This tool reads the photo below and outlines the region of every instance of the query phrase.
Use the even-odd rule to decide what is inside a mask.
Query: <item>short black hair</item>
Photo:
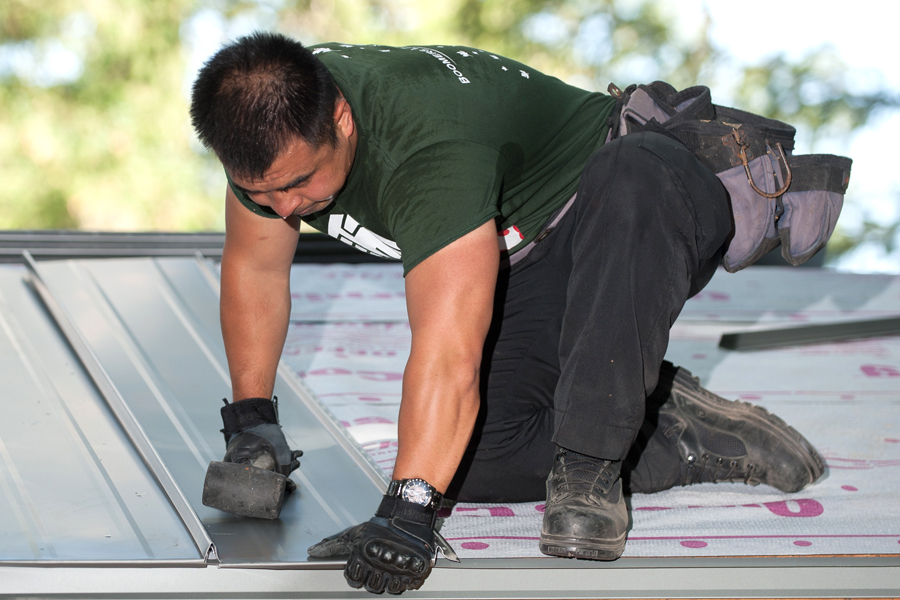
[[[201,69],[193,86],[190,112],[193,126],[204,146],[213,150],[225,167],[237,175],[254,179],[262,178],[277,157],[291,140],[299,137],[316,149],[326,143],[336,146],[337,140],[333,112],[338,92],[330,72],[311,52],[299,42],[276,33],[256,32],[223,47]]]

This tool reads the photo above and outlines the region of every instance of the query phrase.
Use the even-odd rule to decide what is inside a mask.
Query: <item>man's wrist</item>
[[[278,424],[277,406],[273,401],[266,398],[250,398],[227,404],[220,410],[224,426],[222,430],[227,443],[234,435],[252,427],[263,424]]]
[[[423,479],[417,478],[392,480],[385,495],[392,496],[410,503],[428,507],[434,510],[440,508],[443,496],[436,488]]]

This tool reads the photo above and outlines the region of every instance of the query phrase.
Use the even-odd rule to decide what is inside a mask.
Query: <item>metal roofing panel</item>
[[[305,542],[335,531],[338,521],[353,522],[369,517],[379,496],[378,477],[321,407],[290,374],[277,383],[287,435],[308,453],[299,472],[301,494],[288,502],[280,522],[237,519],[199,506],[200,515],[218,545],[224,566],[267,567],[280,569],[170,569],[172,561],[143,561],[140,568],[109,568],[97,561],[75,569],[47,560],[57,568],[41,569],[4,566],[0,569],[0,594],[21,597],[244,597],[249,598],[288,597],[307,598],[369,596],[346,587],[338,562],[293,562],[305,549]],[[220,446],[216,379],[224,365],[219,335],[215,293],[201,264],[190,261],[120,261],[104,263],[41,264],[38,268],[70,317],[90,352],[123,372],[108,370],[102,375],[129,388],[125,408],[138,418],[145,411],[166,413],[160,398],[179,422],[177,428],[168,415],[146,428],[145,433],[167,465],[199,463],[181,437],[163,435],[197,430],[202,439],[192,439],[195,448],[208,447],[217,458]],[[623,559],[610,563],[540,559],[465,560],[458,566],[440,560],[424,590],[405,594],[409,598],[479,598],[723,597],[738,594],[744,597],[896,596],[900,559],[857,557],[773,557],[742,559]],[[199,483],[172,466],[193,510],[199,503]],[[134,281],[131,272],[154,281],[157,290]],[[143,387],[128,380],[135,372],[143,379]],[[3,349],[0,345],[0,358],[17,353]],[[188,392],[199,388],[203,396],[191,397]],[[68,371],[59,367],[54,374],[63,377]],[[306,539],[293,534],[303,528]]]
[[[523,559],[467,560],[459,567],[440,562],[421,590],[403,593],[402,598],[452,599],[457,598],[756,598],[895,597],[900,591],[900,565],[896,559],[862,558],[850,560],[838,558],[689,559],[621,559],[612,563]],[[278,598],[374,598],[366,591],[348,589],[341,570],[181,569],[83,569],[69,568],[43,569],[38,578],[33,569],[3,568],[0,592],[14,597],[93,598],[240,598],[253,599]]]
[[[89,561],[196,560],[199,564],[203,560],[174,510],[123,433],[77,359],[27,283],[25,269],[4,269],[0,271],[0,378],[3,382],[3,415],[0,425],[0,561]]]
[[[189,257],[200,251],[206,257],[220,258],[224,244],[225,232],[114,232],[71,230],[14,230],[0,232],[0,263],[20,263],[23,250],[40,259],[109,258],[178,256]],[[376,256],[361,252],[349,245],[323,234],[308,232],[300,235],[294,256],[294,262],[332,263],[337,262],[354,263],[393,262]]]
[[[197,516],[214,542],[222,565],[297,565],[307,563],[306,547],[328,535],[369,518],[380,500],[383,478],[337,424],[333,424],[289,371],[282,371],[275,386],[288,443],[305,451],[300,470],[293,475],[300,488],[286,503],[279,520],[269,522],[235,517],[201,505],[202,482],[209,462],[220,459],[224,449],[219,412],[222,398],[230,396],[230,385],[218,321],[218,297],[201,262],[189,259],[134,259],[124,260],[42,262],[34,266],[49,291],[101,367],[122,404],[120,410],[134,417],[132,440],[143,434],[177,484],[174,495],[184,494],[186,523]]]

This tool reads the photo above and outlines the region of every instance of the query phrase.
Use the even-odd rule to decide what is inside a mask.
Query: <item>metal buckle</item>
[[[758,187],[753,180],[749,165],[749,161],[746,154],[746,149],[749,145],[743,138],[742,133],[736,128],[731,132],[740,149],[740,158],[745,170],[749,184],[754,191],[761,196],[768,198],[775,198],[784,194],[791,185],[792,173],[781,143],[776,143],[775,146],[778,150],[780,155],[780,159],[784,166],[786,172],[785,183],[780,189],[773,193],[765,192]]]

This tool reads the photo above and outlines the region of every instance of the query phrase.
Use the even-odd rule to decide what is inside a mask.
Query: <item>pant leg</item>
[[[567,274],[542,257],[566,228],[561,223],[525,260],[500,273],[495,299],[494,315],[484,348],[481,372],[481,407],[472,440],[446,496],[463,501],[482,502],[511,502],[539,500],[545,497],[545,479],[552,465],[554,449],[551,439],[554,419],[553,396],[559,376],[558,341],[564,305]]]
[[[473,439],[447,495],[468,501],[524,501],[544,499],[544,482],[551,467],[556,444],[590,455],[613,459],[624,458],[643,420],[645,398],[654,388],[668,341],[668,330],[687,298],[706,285],[721,257],[721,246],[732,229],[727,197],[718,180],[679,143],[657,134],[636,134],[608,144],[595,154],[585,169],[575,205],[554,230],[526,259],[501,275],[495,303],[495,315],[485,348],[482,370],[482,408]]]
[[[654,390],[668,343],[669,329],[688,298],[709,282],[720,259],[723,244],[731,232],[731,219],[726,190],[712,173],[681,143],[654,132],[629,135],[603,147],[588,162],[579,187],[575,231],[572,240],[572,264],[560,341],[560,378],[555,393],[555,430],[553,440],[556,444],[589,455],[617,461],[625,458],[643,421],[646,397]]]

